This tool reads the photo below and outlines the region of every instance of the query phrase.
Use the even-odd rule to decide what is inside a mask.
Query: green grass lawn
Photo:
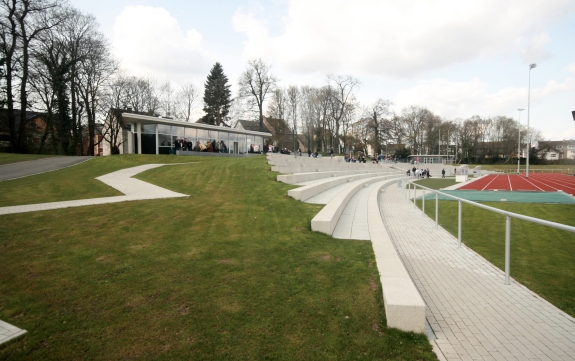
[[[199,157],[176,157],[148,155],[124,155],[120,157],[96,157],[79,165],[41,174],[31,177],[26,177],[8,181],[0,182],[0,206],[7,206],[51,202],[122,195],[120,192],[95,179],[95,178],[124,168],[151,163],[164,163],[197,162]]]
[[[512,218],[511,227],[511,276],[562,310],[575,317],[575,234]],[[500,269],[504,270],[505,220],[504,216],[463,203],[462,208],[462,218],[463,222],[462,241]],[[575,226],[575,206],[562,204],[540,204],[487,202],[483,204],[508,211],[569,225]],[[439,200],[439,223],[457,238],[458,202]],[[430,218],[435,219],[435,200],[425,200],[425,211]],[[421,209],[421,200],[416,203]]]
[[[428,179],[423,179],[415,181],[414,183],[433,189],[439,190],[440,189],[455,185],[456,184],[455,179],[456,178],[426,178]]]
[[[0,346],[0,359],[33,360],[87,359],[234,360],[436,360],[426,336],[387,328],[380,284],[372,248],[369,242],[339,240],[310,230],[310,220],[322,207],[295,201],[286,195],[291,186],[277,182],[264,157],[224,158],[131,155],[97,158],[70,168],[0,184],[1,205],[116,195],[116,191],[97,184],[93,177],[142,163],[195,162],[190,164],[152,169],[137,177],[191,197],[131,202],[0,216],[0,319],[27,330],[29,334]]]
[[[0,152],[0,165],[13,163],[25,161],[41,159],[45,158],[54,157],[54,155],[27,154],[7,153]]]

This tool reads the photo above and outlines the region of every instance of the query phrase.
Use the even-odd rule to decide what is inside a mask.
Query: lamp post
[[[517,153],[518,159],[518,165],[517,172],[519,175],[520,171],[520,131],[521,133],[520,124],[520,119],[521,111],[522,111],[525,109],[521,108],[516,109],[519,111],[518,124],[518,155]]]
[[[529,76],[528,97],[528,114],[527,135],[527,142],[526,163],[526,178],[530,177],[529,176],[529,162],[530,142],[529,126],[530,116],[530,75],[531,69],[535,68],[536,64],[534,63],[529,65]]]

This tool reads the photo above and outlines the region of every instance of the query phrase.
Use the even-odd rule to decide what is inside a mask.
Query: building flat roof
[[[273,135],[270,133],[253,131],[235,128],[220,127],[218,126],[199,123],[195,123],[185,122],[177,120],[157,117],[152,116],[140,115],[131,113],[123,112],[122,115],[123,119],[127,122],[133,121],[134,122],[140,121],[143,124],[161,124],[193,128],[214,130],[240,134],[255,135],[265,137],[270,137]]]

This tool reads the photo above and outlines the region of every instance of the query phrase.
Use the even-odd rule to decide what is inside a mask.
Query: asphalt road
[[[89,156],[66,156],[64,157],[54,157],[30,161],[21,162],[8,164],[0,166],[0,181],[3,181],[43,173],[60,169],[74,165],[93,158]]]

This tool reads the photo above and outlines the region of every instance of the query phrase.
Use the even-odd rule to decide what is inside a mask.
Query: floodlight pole
[[[529,65],[529,76],[528,97],[528,114],[527,135],[527,142],[526,163],[526,178],[530,177],[529,176],[529,163],[530,143],[529,125],[530,117],[530,75],[531,69],[535,68],[536,64],[535,63]]]
[[[520,124],[520,119],[521,111],[525,110],[521,108],[520,108],[516,110],[520,111],[519,112],[518,125],[518,155],[517,153],[518,159],[518,163],[517,174],[520,174],[520,131],[521,133]]]

